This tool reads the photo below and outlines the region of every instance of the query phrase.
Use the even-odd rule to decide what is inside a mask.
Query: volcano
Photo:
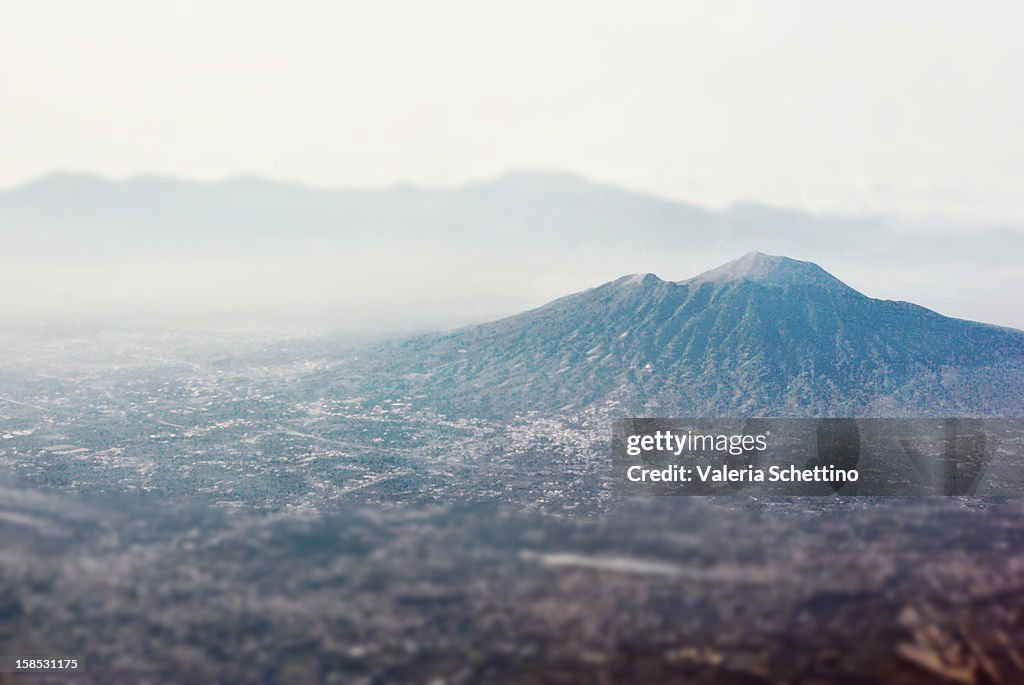
[[[410,339],[393,348],[389,365],[416,379],[417,391],[441,409],[487,415],[505,415],[535,411],[569,411],[598,406],[636,415],[917,416],[1024,416],[1024,332],[945,316],[908,302],[875,299],[861,294],[813,263],[755,252],[683,282],[665,281],[650,273],[629,275],[509,318],[448,333]]]

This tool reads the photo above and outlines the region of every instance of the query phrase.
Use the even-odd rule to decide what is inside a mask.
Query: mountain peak
[[[620,415],[794,416],[961,415],[1019,416],[1024,410],[1020,390],[1024,381],[1024,333],[944,317],[919,306],[862,296],[812,263],[754,252],[688,281],[673,284],[648,273],[629,275],[496,322],[461,329],[444,336],[424,337],[402,347],[402,354],[410,353],[409,372],[425,376],[421,396],[437,398],[447,407],[461,403],[492,416],[599,407]]]
[[[614,283],[624,286],[633,286],[650,285],[656,283],[663,283],[664,281],[656,275],[652,273],[637,273],[623,276],[617,279]]]
[[[743,281],[750,281],[769,286],[805,285],[826,286],[847,286],[817,265],[811,262],[797,260],[783,256],[770,255],[756,251],[752,251],[737,259],[682,282],[686,284],[714,283],[719,284]]]

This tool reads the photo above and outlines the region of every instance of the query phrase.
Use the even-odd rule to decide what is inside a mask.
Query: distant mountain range
[[[867,298],[812,263],[754,252],[681,283],[665,281],[650,273],[627,276],[506,319],[445,334],[415,338],[389,348],[384,355],[389,375],[403,377],[410,391],[445,411],[505,415],[532,411],[576,410],[609,403],[624,413],[652,415],[929,416],[1024,416],[1024,332],[946,317],[911,303]]]
[[[456,188],[424,188],[407,185],[375,190],[331,190],[248,177],[207,184],[149,175],[117,181],[84,174],[57,173],[0,193],[0,317],[128,318],[148,321],[191,320],[214,328],[223,320],[288,321],[319,330],[424,330],[481,321],[522,310],[624,271],[644,269],[679,275],[693,273],[753,248],[827,263],[851,283],[875,296],[905,297],[943,311],[1022,327],[1024,276],[1016,261],[1024,251],[1024,229],[908,220],[893,217],[822,215],[756,204],[713,209],[652,196],[559,173],[517,172]]]
[[[133,239],[171,237],[177,240],[211,240],[219,236],[248,239],[317,237],[354,238],[359,236],[501,241],[534,243],[535,239],[573,243],[581,239],[597,243],[701,238],[700,243],[714,243],[735,232],[746,233],[783,229],[793,238],[815,239],[814,218],[800,212],[745,205],[722,213],[591,182],[573,175],[538,172],[517,172],[486,182],[450,189],[401,186],[376,190],[330,190],[253,178],[240,178],[208,184],[151,176],[115,181],[84,174],[57,173],[0,194],[0,228],[8,232],[28,234],[44,232]],[[859,228],[867,229],[878,220],[858,220]]]
[[[757,204],[742,204],[718,211],[593,182],[570,174],[524,171],[457,188],[423,188],[410,185],[374,190],[330,190],[245,176],[217,183],[200,183],[159,176],[141,176],[121,181],[86,174],[56,173],[0,193],[0,237],[23,239],[54,251],[62,246],[99,245],[123,251],[157,245],[169,251],[224,246],[243,251],[268,241],[386,239],[448,241],[462,245],[549,247],[579,246],[583,240],[588,248],[640,246],[670,250],[727,248],[749,241],[778,249],[870,251],[870,246],[891,245],[893,219],[884,217],[820,215]],[[983,253],[992,260],[1006,254],[993,241],[1024,248],[1024,236],[993,229],[985,241],[963,240],[959,254]],[[929,246],[922,241],[915,248],[927,250]]]

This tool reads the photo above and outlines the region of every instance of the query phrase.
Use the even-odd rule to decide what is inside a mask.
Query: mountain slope
[[[754,253],[687,281],[666,282],[651,274],[627,276],[514,317],[437,336],[417,337],[392,351],[389,366],[422,378],[420,390],[440,407],[493,414],[577,408],[617,401],[623,411],[661,415],[697,414],[860,415],[1024,415],[1024,332],[946,317],[913,304],[867,298],[812,263]]]

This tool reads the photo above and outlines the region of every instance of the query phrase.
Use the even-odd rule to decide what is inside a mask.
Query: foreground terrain
[[[73,330],[6,333],[0,346],[0,654],[76,655],[84,666],[80,676],[0,676],[0,683],[363,683],[936,682],[1019,682],[1024,676],[1024,505],[1017,499],[945,498],[886,499],[618,498],[609,489],[608,419],[627,410],[613,398],[595,405],[491,417],[430,406],[404,368],[387,376],[367,341]]]
[[[6,654],[75,654],[85,667],[78,683],[281,683],[870,682],[1011,682],[1024,676],[1024,534],[1021,503],[953,499],[781,501],[656,499],[620,501],[600,515],[568,518],[489,505],[342,507],[319,516],[260,515],[127,502],[81,504],[64,498],[5,490],[0,512],[0,646]],[[67,678],[21,677],[17,682],[62,682]]]

